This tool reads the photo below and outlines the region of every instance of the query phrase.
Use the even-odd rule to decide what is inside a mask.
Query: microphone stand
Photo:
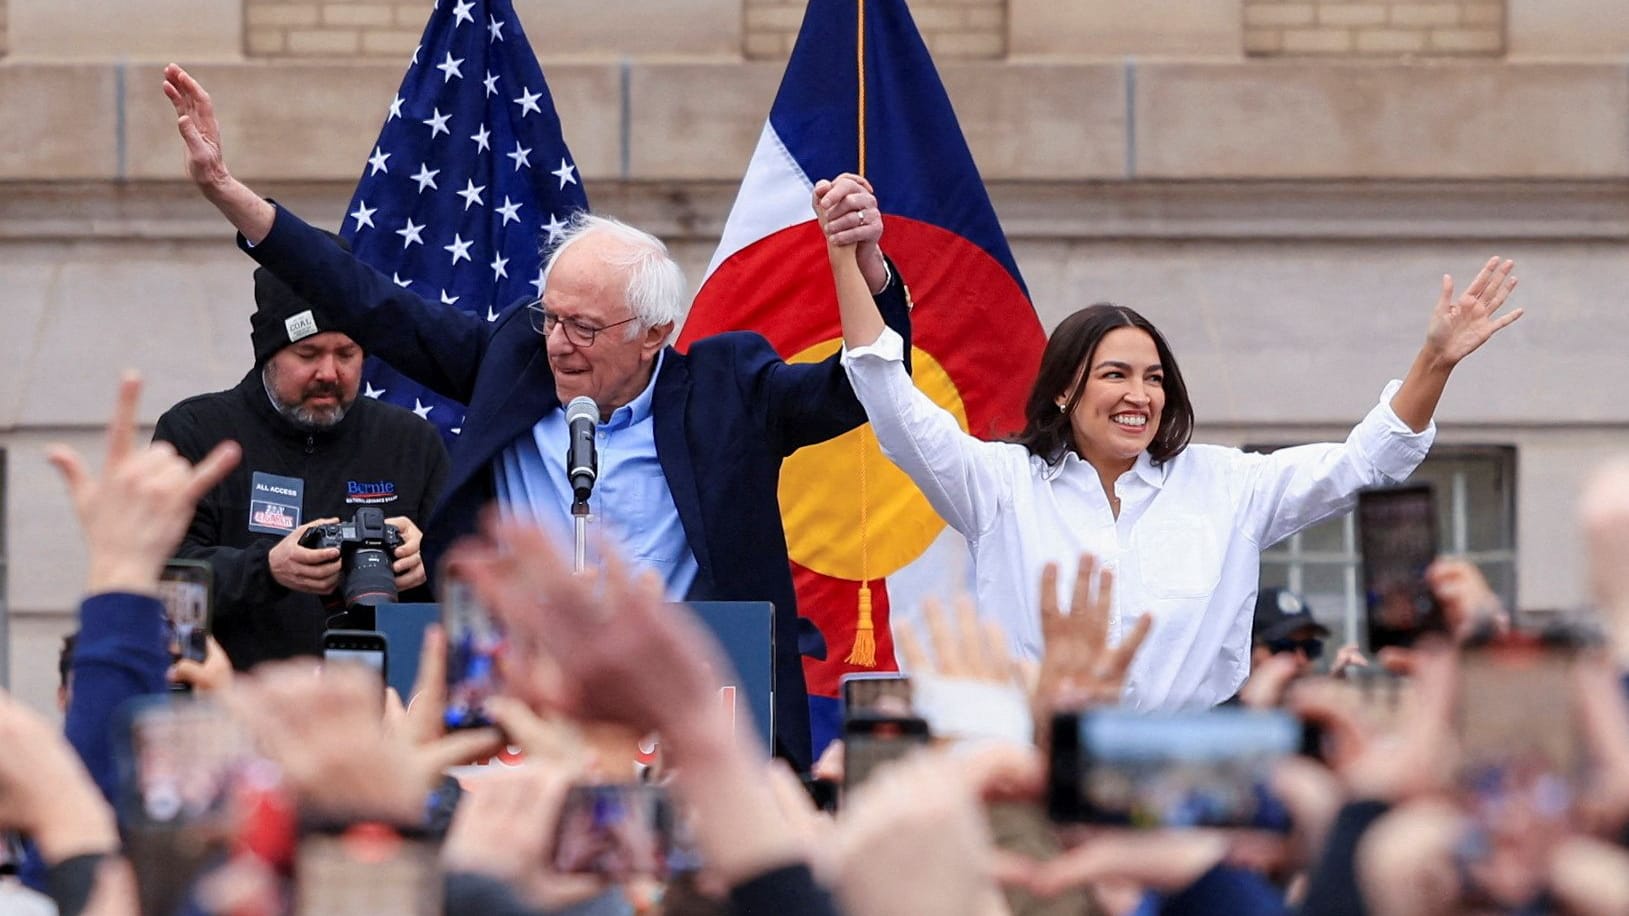
[[[573,571],[581,575],[586,569],[587,524],[589,517],[589,505],[587,499],[578,499],[573,502],[571,510],[574,522],[575,544]]]

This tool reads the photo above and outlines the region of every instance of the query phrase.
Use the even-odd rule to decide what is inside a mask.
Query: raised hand
[[[195,467],[164,442],[137,448],[133,436],[142,381],[132,372],[121,380],[115,412],[107,427],[106,453],[100,476],[91,474],[78,452],[65,444],[51,447],[47,458],[63,477],[88,547],[90,566],[89,592],[121,591],[155,593],[160,572],[188,529],[198,500],[228,474],[242,456],[238,444],[227,440],[217,446]]]
[[[1443,275],[1441,292],[1428,326],[1426,341],[1427,348],[1449,365],[1454,365],[1480,347],[1497,332],[1520,318],[1524,311],[1518,307],[1502,315],[1497,314],[1517,285],[1517,279],[1512,273],[1515,262],[1494,257],[1487,262],[1477,276],[1461,295],[1455,298],[1453,278],[1449,275]]]
[[[821,229],[834,256],[842,249],[854,247],[857,262],[872,294],[880,293],[887,283],[887,270],[880,248],[880,241],[883,234],[883,218],[872,185],[864,177],[844,172],[835,179],[818,181],[813,189],[812,203]]]
[[[531,683],[526,697],[580,719],[621,724],[640,734],[654,730],[663,732],[665,749],[674,750],[693,734],[714,733],[724,722],[715,698],[728,670],[720,649],[692,616],[664,604],[660,582],[648,573],[636,577],[617,556],[609,555],[595,577],[573,575],[568,558],[547,534],[530,526],[491,518],[484,527],[492,545],[463,544],[453,561],[507,629],[517,669],[511,685]],[[547,677],[527,677],[539,662],[548,666]]]
[[[1097,559],[1084,553],[1079,560],[1069,614],[1062,614],[1057,592],[1057,565],[1048,563],[1043,569],[1041,583],[1041,610],[1044,647],[1035,703],[1046,713],[1060,699],[1096,704],[1116,703],[1133,660],[1152,625],[1152,616],[1142,614],[1115,647],[1107,644],[1113,604],[1113,572],[1105,568],[1100,571]]]
[[[220,129],[210,96],[194,78],[178,65],[172,63],[165,68],[164,92],[174,108],[177,116],[177,126],[186,148],[186,162],[188,173],[194,182],[203,187],[215,187],[224,183],[230,176],[224,161]]]
[[[879,242],[883,232],[882,219],[872,186],[864,177],[845,172],[832,180],[820,180],[814,187],[813,202],[817,217],[829,243],[837,247]]]
[[[164,92],[174,108],[177,118],[177,127],[186,148],[186,163],[188,174],[203,194],[244,236],[251,244],[259,244],[271,232],[277,212],[274,207],[232,176],[225,165],[220,129],[210,97],[200,84],[178,65],[172,63],[165,68]]]

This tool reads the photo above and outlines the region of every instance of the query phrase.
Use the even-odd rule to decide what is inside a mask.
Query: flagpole
[[[868,544],[869,536],[867,469],[867,426],[861,425],[857,439],[859,499],[860,584],[858,591],[858,616],[854,644],[845,662],[862,667],[876,667],[876,644],[871,592]],[[857,173],[863,177],[866,171],[866,115],[865,0],[856,0],[857,138]]]

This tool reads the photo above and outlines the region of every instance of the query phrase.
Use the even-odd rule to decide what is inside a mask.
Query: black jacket
[[[271,577],[267,556],[282,536],[250,529],[251,490],[256,474],[302,480],[298,523],[329,516],[349,520],[360,505],[377,505],[387,517],[407,516],[422,528],[440,492],[447,469],[447,452],[435,428],[406,409],[359,396],[342,421],[331,429],[308,434],[288,421],[273,409],[257,367],[233,389],[197,396],[178,403],[158,419],[154,439],[172,443],[182,456],[197,462],[222,440],[237,440],[244,450],[241,464],[200,502],[177,556],[208,560],[214,571],[214,633],[236,667],[244,669],[264,660],[320,653],[327,614],[321,597],[289,591]],[[425,590],[403,594],[403,600],[432,600]]]

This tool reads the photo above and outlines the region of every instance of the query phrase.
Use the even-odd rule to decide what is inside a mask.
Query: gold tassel
[[[872,600],[871,591],[868,584],[862,583],[858,591],[858,620],[853,648],[846,660],[849,664],[871,668],[876,667],[876,647],[872,609]]]

